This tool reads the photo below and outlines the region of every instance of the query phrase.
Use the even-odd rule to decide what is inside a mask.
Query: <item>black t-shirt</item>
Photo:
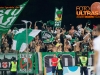
[[[12,42],[13,42],[11,37],[9,36],[7,36],[8,44],[12,44]]]
[[[84,50],[88,50],[89,43],[87,41],[86,43],[82,43],[81,46]]]
[[[79,41],[82,41],[83,40],[83,36],[82,35],[79,37]]]

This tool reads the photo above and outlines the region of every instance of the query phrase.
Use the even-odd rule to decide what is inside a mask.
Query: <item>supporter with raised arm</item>
[[[71,26],[71,29],[69,31],[69,35],[71,35],[73,37],[75,31],[74,26]]]

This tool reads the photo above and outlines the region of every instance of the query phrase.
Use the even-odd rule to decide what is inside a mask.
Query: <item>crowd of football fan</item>
[[[70,25],[71,29],[69,30],[66,29],[66,26],[62,28],[56,28],[54,29],[51,27],[50,26],[48,27],[44,25],[42,26],[42,30],[46,30],[50,32],[54,35],[55,39],[55,41],[51,43],[47,44],[43,43],[43,41],[42,41],[40,36],[38,34],[35,38],[29,45],[28,50],[30,52],[69,52],[84,51],[93,51],[93,47],[92,42],[95,37],[96,37],[95,30],[96,32],[96,27],[94,24],[93,29],[91,29],[89,28],[89,24],[86,24],[86,25],[83,29],[82,24],[80,24],[76,27],[75,27],[72,25]],[[2,36],[1,45],[1,50],[0,52],[3,53],[16,52],[12,50],[11,47],[13,42],[13,38],[15,33],[18,29],[16,27],[12,30],[9,30],[7,34],[3,34]],[[38,29],[38,25],[37,27],[36,24],[34,28],[37,29]],[[31,24],[29,28],[32,28],[31,26],[33,25]],[[26,49],[25,52],[27,52]]]

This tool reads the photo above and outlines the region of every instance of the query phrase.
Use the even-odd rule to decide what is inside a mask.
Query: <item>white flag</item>
[[[26,29],[22,28],[23,29],[19,29],[19,30],[14,37],[12,48],[14,50],[18,50],[19,52],[23,52],[26,48],[27,47],[26,40]],[[28,30],[28,44],[30,44],[30,43],[35,37],[36,35],[37,37],[38,33],[42,30],[29,29]]]

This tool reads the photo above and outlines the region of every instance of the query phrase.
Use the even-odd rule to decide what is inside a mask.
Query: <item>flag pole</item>
[[[26,40],[27,48],[26,46],[27,54],[27,75],[29,75],[28,72],[28,55],[29,57],[28,52],[28,35],[27,26],[27,22],[26,24]]]
[[[2,38],[2,33],[0,31],[0,50],[1,50]]]
[[[29,75],[28,68],[29,67],[28,62],[29,53],[28,50],[28,28],[27,23],[32,21],[21,20],[23,21],[21,22],[24,22],[26,26],[26,40],[27,48],[26,46],[27,54],[27,75]]]

